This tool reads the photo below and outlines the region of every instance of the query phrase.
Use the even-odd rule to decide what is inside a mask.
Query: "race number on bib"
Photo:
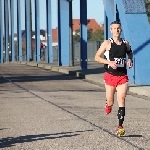
[[[126,58],[114,58],[117,65],[117,67],[124,67],[125,66]]]

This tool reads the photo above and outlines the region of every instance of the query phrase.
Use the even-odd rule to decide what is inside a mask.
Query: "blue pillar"
[[[8,0],[5,0],[4,3],[4,17],[5,31],[4,29],[5,33],[4,36],[5,34],[5,61],[8,62],[9,60],[9,56],[8,45],[9,39],[8,41],[9,37],[9,15],[8,11],[9,13],[8,4]]]
[[[107,0],[103,0],[104,2],[104,40],[107,40],[109,38],[108,35],[109,30],[108,19],[107,7],[108,3],[107,5],[108,1]]]
[[[58,55],[59,53],[58,61],[58,65],[61,66],[69,66],[70,62],[70,58],[69,45],[69,1],[67,0],[58,0],[58,51],[59,49]]]
[[[105,10],[104,12],[104,40],[107,40],[108,38],[108,29],[109,31],[108,26],[108,18]]]
[[[3,13],[4,15],[3,10],[3,5],[4,7],[3,2],[3,0],[0,0],[0,21],[1,19],[0,28],[0,63],[3,63],[3,34],[4,36],[3,29],[3,23],[4,25],[3,17]]]
[[[20,0],[17,0],[17,34],[18,48],[18,53],[17,58],[18,56],[17,60],[19,61],[22,61],[22,38],[21,23],[21,11]]]
[[[51,0],[46,0],[46,9],[47,23],[47,46],[46,50],[47,52],[47,56],[45,57],[47,57],[46,61],[48,62],[46,63],[53,63],[53,56],[52,41],[52,28],[51,23],[52,19],[51,8]]]
[[[107,40],[108,38],[108,19],[106,11],[106,0],[103,0],[104,6],[104,40]]]
[[[35,0],[35,34],[36,48],[36,61],[39,62],[40,60],[40,23],[39,8],[39,0]]]
[[[104,38],[107,39],[111,37],[110,29],[110,25],[114,20],[115,16],[114,18],[114,4],[116,0],[104,0],[104,9],[105,13],[103,14],[105,14],[104,18],[104,22],[105,26],[104,27]]]
[[[72,23],[73,25],[72,20],[72,1],[74,0],[69,0],[69,32],[70,36],[69,34],[70,38],[70,66],[74,66],[74,53],[73,40],[73,27]]]
[[[11,60],[12,62],[16,59],[14,59],[15,57],[14,44],[14,0],[10,0],[10,10],[11,14],[10,12],[11,18]]]
[[[30,25],[30,0],[25,0],[25,23],[26,37],[26,61],[29,61],[31,56],[30,57],[31,51],[31,40]]]
[[[116,0],[114,0],[114,21],[118,20],[117,19],[116,14],[116,8],[117,10],[116,4]]]
[[[81,0],[80,3],[80,38],[81,36],[80,41],[80,59],[81,63],[80,66],[81,64],[81,69],[87,69],[87,0]]]

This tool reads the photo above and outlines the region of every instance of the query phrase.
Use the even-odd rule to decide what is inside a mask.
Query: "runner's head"
[[[119,37],[121,33],[122,29],[121,28],[121,23],[117,21],[115,21],[111,23],[110,26],[110,32],[112,33],[113,37]]]

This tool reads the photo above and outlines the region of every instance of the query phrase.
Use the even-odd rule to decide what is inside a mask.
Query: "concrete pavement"
[[[150,102],[148,97],[139,97],[135,95],[128,94],[126,98],[126,113],[124,125],[126,132],[125,137],[119,138],[115,135],[115,131],[118,124],[117,114],[118,108],[116,100],[111,114],[107,115],[104,113],[105,97],[105,91],[103,87],[87,82],[83,79],[76,78],[69,75],[51,71],[36,67],[32,67],[27,65],[13,64],[0,64],[0,140],[0,149],[5,150],[111,150],[150,150],[150,122],[148,118],[150,113],[149,104]]]
[[[78,77],[85,79],[96,84],[101,84],[99,85],[104,86],[103,77],[103,65],[101,64],[99,64],[93,61],[89,61],[88,64],[88,68],[85,70],[81,70],[79,64],[79,62],[75,62],[75,65],[73,66],[67,67],[57,66],[56,62],[53,64],[49,64],[42,62],[44,63],[38,62],[40,63],[34,62],[13,62],[16,63],[26,65],[37,67],[54,71],[67,74]],[[142,96],[146,96],[150,97],[150,86],[148,86],[136,85],[129,82],[128,87],[128,92],[131,92]]]

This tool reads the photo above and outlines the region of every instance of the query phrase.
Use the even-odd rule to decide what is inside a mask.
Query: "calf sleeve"
[[[119,126],[122,126],[124,120],[125,112],[125,107],[119,107],[118,114],[117,114],[119,121]]]

